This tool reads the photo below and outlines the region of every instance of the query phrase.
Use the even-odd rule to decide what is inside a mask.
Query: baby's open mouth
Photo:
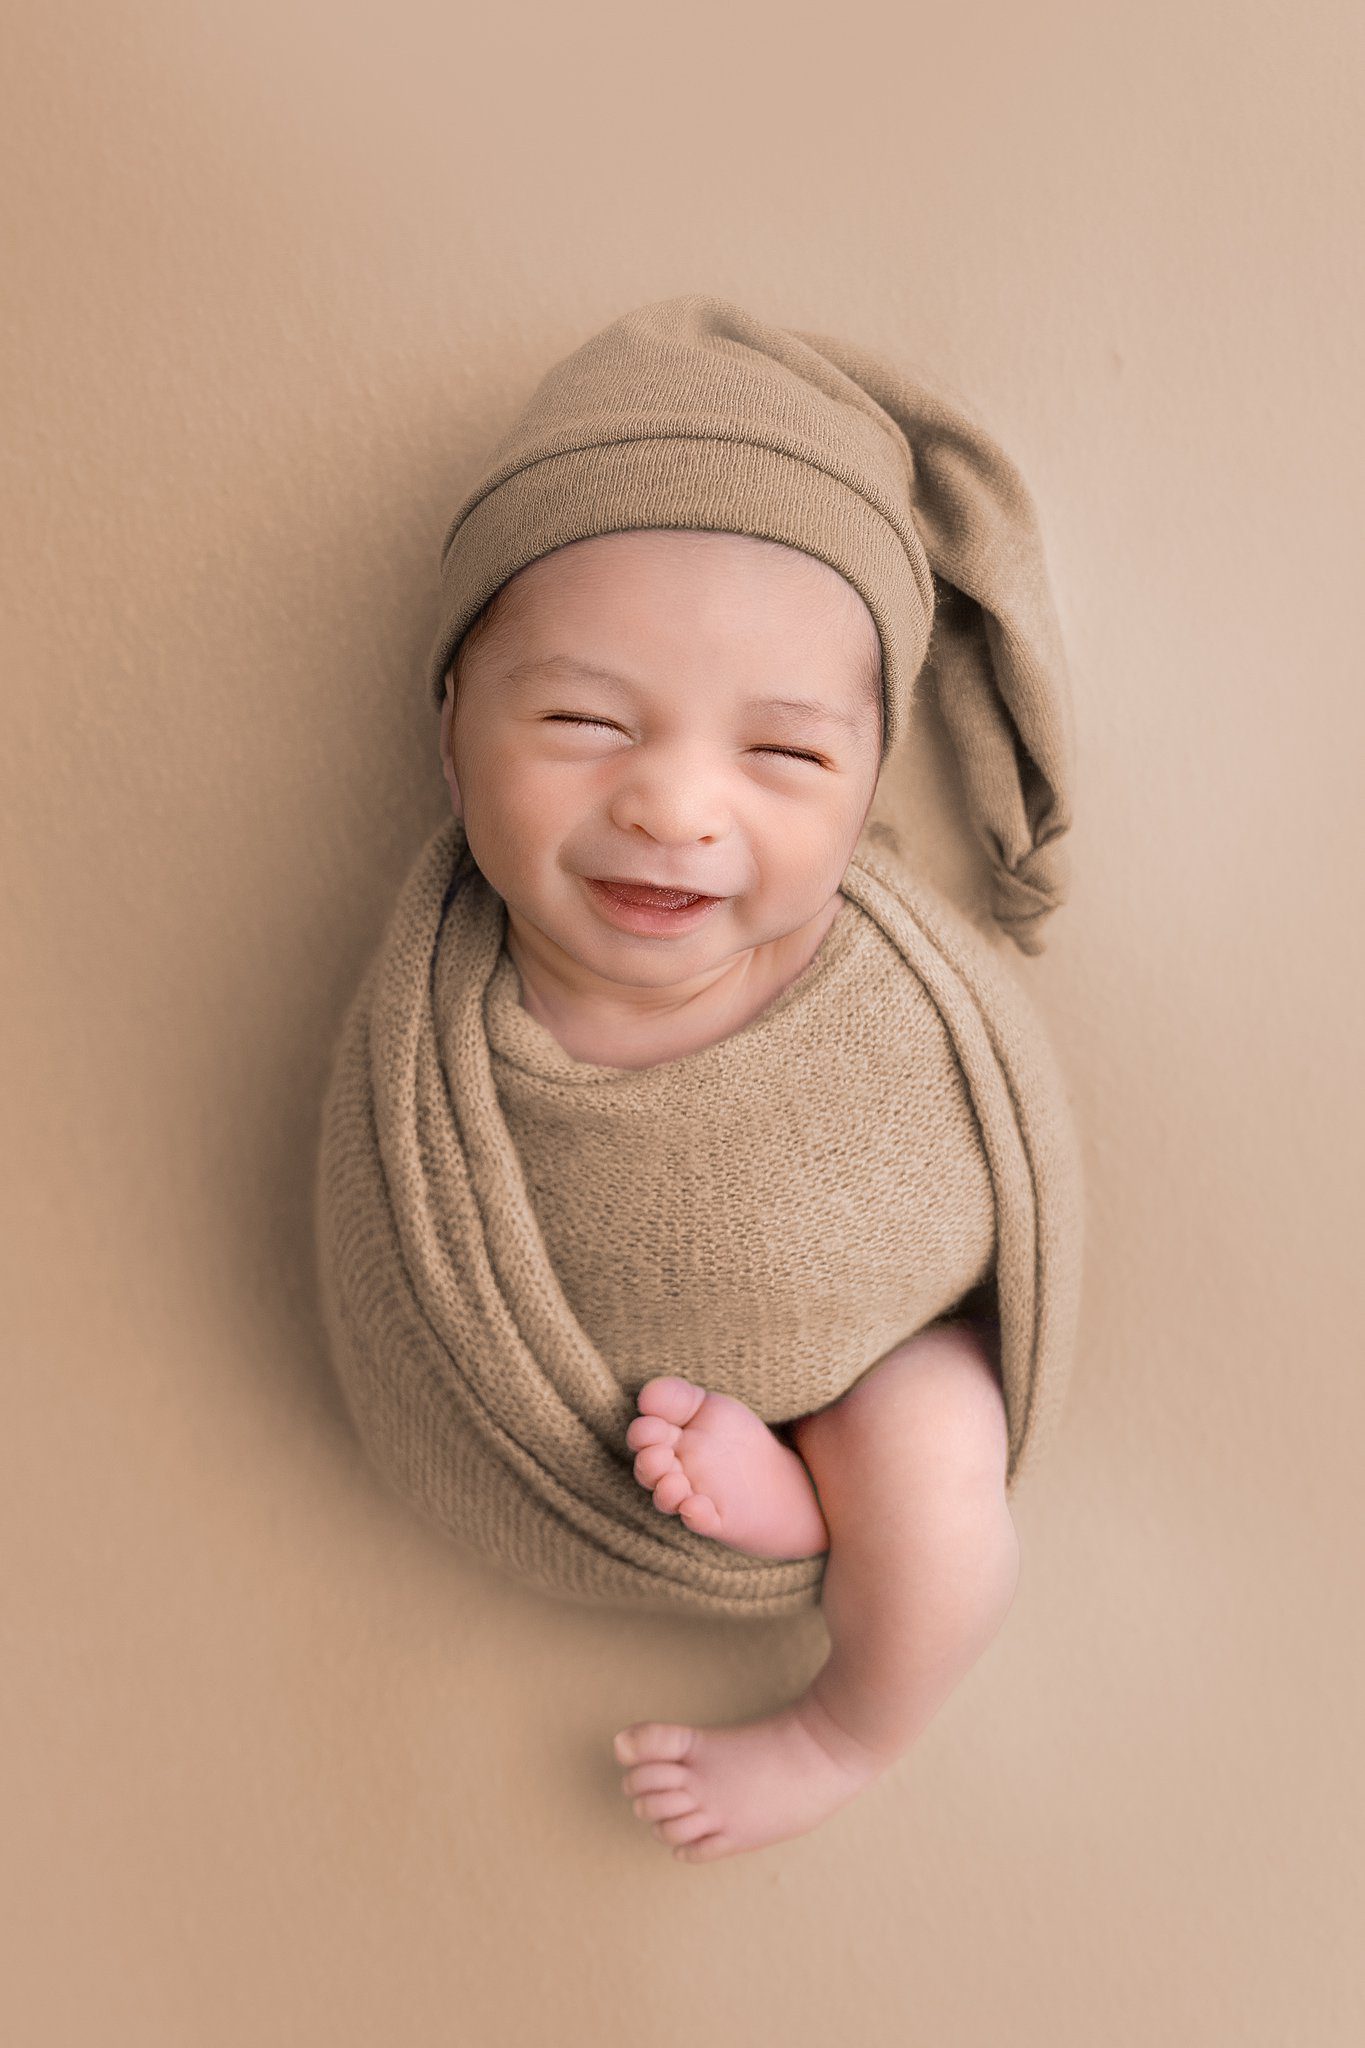
[[[642,883],[585,877],[586,888],[596,902],[599,915],[616,928],[645,938],[691,933],[725,900],[720,897]]]
[[[607,890],[624,901],[666,909],[678,909],[700,901],[713,901],[719,899],[703,896],[702,892],[690,892],[644,884],[616,881],[609,878],[593,878],[595,886]]]

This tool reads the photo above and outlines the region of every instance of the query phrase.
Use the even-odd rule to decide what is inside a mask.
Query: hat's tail
[[[994,917],[1026,955],[1043,951],[1043,920],[1066,899],[1070,865],[1063,839],[1070,826],[1074,739],[1069,678],[1035,507],[1016,465],[964,409],[869,351],[832,336],[799,334],[862,387],[893,420],[908,446],[914,521],[935,579],[935,611],[924,671],[936,694],[962,773],[972,823],[991,860]]]

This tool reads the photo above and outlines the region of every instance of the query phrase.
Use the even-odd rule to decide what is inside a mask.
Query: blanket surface
[[[818,1602],[825,1559],[761,1560],[700,1537],[655,1508],[624,1439],[640,1385],[664,1371],[737,1396],[775,1425],[832,1403],[893,1347],[987,1285],[997,1319],[1010,1442],[1007,1492],[1037,1459],[1062,1401],[1078,1315],[1083,1209],[1079,1151],[1064,1082],[1035,1009],[985,937],[941,895],[907,873],[889,829],[869,823],[843,880],[841,910],[803,974],[734,1036],[657,1067],[624,1070],[578,1062],[521,1005],[519,975],[505,947],[506,913],[451,816],[421,849],[342,1026],[325,1102],[315,1198],[321,1299],[335,1367],[358,1435],[380,1471],[426,1516],[518,1576],[563,1597],[742,1618],[793,1613]]]

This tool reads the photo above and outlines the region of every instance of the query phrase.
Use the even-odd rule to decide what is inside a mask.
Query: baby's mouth
[[[678,889],[631,882],[614,882],[598,878],[585,878],[586,891],[595,901],[599,915],[617,929],[645,938],[693,932],[718,909],[724,898]]]
[[[689,892],[647,885],[614,881],[606,878],[594,878],[596,886],[607,890],[624,901],[664,909],[679,909],[700,901],[713,901],[718,899],[704,896],[699,892]]]

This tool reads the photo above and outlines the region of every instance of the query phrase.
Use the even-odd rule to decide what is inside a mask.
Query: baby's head
[[[480,871],[506,904],[512,930],[592,979],[656,990],[696,978],[815,923],[837,893],[875,794],[882,755],[882,649],[874,618],[851,584],[821,560],[787,545],[728,532],[637,528],[556,547],[506,581],[463,638],[447,680],[439,743],[451,797]],[[591,881],[605,877],[644,881],[721,899],[689,926],[654,935],[631,930],[609,915]]]

